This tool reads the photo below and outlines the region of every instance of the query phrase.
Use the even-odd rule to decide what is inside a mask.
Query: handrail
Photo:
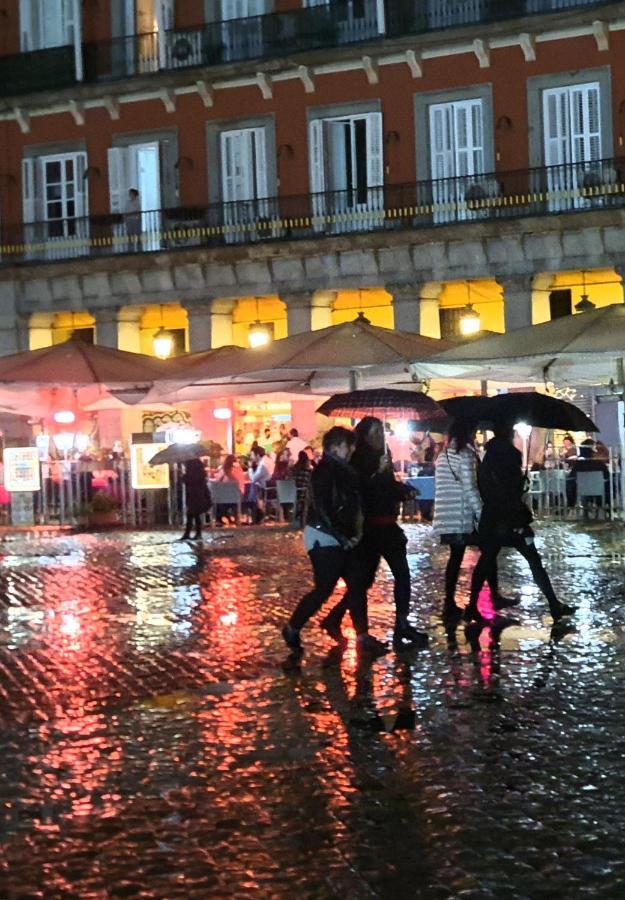
[[[625,207],[625,158],[612,158],[581,163],[503,172],[493,172],[405,184],[367,187],[344,191],[254,199],[189,207],[170,207],[140,212],[92,215],[88,217],[2,226],[0,230],[0,265],[54,261],[84,256],[95,257],[121,253],[153,252],[198,247],[223,247],[267,241],[283,241],[379,231],[402,231],[487,221]]]
[[[86,83],[116,80],[163,71],[194,67],[207,67],[264,58],[277,58],[299,52],[325,49],[390,37],[417,35],[522,17],[609,5],[615,0],[428,0],[384,0],[384,16],[380,15],[377,0],[361,0],[357,8],[350,0],[333,0],[329,3],[250,17],[205,23],[192,27],[170,29],[164,33],[136,34],[83,44],[83,78]],[[76,85],[73,47],[44,49],[0,58],[0,96],[4,97]]]

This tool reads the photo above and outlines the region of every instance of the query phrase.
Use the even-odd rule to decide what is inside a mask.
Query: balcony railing
[[[16,96],[46,90],[68,87],[76,82],[74,46],[69,45],[28,52],[8,57],[0,57],[0,97]]]
[[[83,45],[84,79],[86,83],[121,79],[160,71],[200,66],[206,67],[263,58],[275,58],[300,52],[337,47],[387,36],[397,37],[539,14],[607,5],[615,0],[384,0],[382,18],[377,0],[333,0],[328,4],[252,17],[214,22],[193,28],[169,30],[161,36],[156,32],[117,38]],[[74,47],[57,47],[0,59],[0,97],[67,87],[76,82]]]
[[[385,0],[386,8],[386,32],[388,36],[400,36],[406,34],[415,34],[498,21],[533,15],[550,13],[596,6],[605,5],[608,0]]]
[[[542,168],[493,173],[356,190],[250,200],[205,206],[160,209],[141,213],[110,214],[0,228],[0,265],[63,260],[79,257],[99,257],[113,254],[154,252],[195,247],[220,247],[259,242],[317,238],[377,231],[403,231],[447,225],[573,212],[625,208],[625,158]]]

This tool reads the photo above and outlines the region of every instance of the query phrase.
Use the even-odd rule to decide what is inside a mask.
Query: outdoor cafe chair
[[[295,480],[278,480],[276,483],[276,489],[278,509],[278,518],[282,523],[284,516],[283,505],[292,505],[295,512],[297,504],[297,489]]]
[[[211,525],[215,527],[218,506],[234,506],[236,510],[236,524],[240,526],[241,514],[241,505],[242,499],[238,483],[231,481],[215,481],[210,483],[210,488],[212,500],[212,505],[210,513]]]
[[[594,501],[593,506],[598,517],[599,509],[605,511],[605,493],[606,485],[603,471],[586,471],[577,473],[576,478],[578,508],[582,510],[584,515],[587,515],[591,507],[590,501]]]

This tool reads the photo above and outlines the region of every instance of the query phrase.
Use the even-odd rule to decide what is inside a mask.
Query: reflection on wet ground
[[[623,568],[625,536],[619,527],[560,525],[542,527],[538,539],[560,598],[581,606],[573,628],[551,629],[546,609],[522,560],[511,557],[501,569],[505,592],[522,595],[516,627],[445,634],[440,619],[444,557],[426,526],[408,527],[417,619],[433,634],[430,650],[387,656],[371,665],[358,664],[352,645],[341,658],[314,622],[304,634],[306,653],[300,662],[287,657],[277,630],[310,578],[299,535],[268,529],[219,532],[201,546],[176,542],[167,533],[75,536],[11,544],[0,553],[0,898],[65,897],[217,898],[222,897],[470,898],[625,897],[625,858],[620,814],[625,797],[625,628]],[[388,637],[392,620],[390,575],[384,570],[371,595],[372,632]],[[465,591],[472,558],[468,554],[461,584]]]

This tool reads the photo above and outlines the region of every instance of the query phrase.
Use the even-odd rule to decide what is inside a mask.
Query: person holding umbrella
[[[547,599],[554,622],[576,611],[576,607],[565,604],[558,600],[534,542],[534,533],[530,526],[532,515],[523,498],[525,480],[522,469],[522,455],[513,443],[514,430],[512,423],[504,421],[495,425],[493,438],[487,443],[485,455],[479,469],[478,480],[483,506],[479,527],[479,545],[481,554],[472,576],[470,602],[465,611],[465,621],[488,624],[478,610],[478,597],[488,574],[495,564],[499,551],[504,547],[513,547],[528,561],[535,582]]]
[[[202,540],[202,517],[211,509],[212,501],[206,478],[206,472],[203,464],[199,458],[191,458],[184,461],[185,471],[183,478],[183,482],[185,486],[186,504],[186,528],[180,540],[187,540],[191,538],[191,528],[195,526],[194,540]]]
[[[463,614],[454,600],[461,566],[467,546],[477,545],[477,528],[482,511],[482,500],[479,492],[477,478],[478,458],[474,445],[476,428],[473,423],[462,419],[456,419],[449,428],[447,446],[438,458],[435,471],[436,501],[433,524],[434,533],[439,536],[441,544],[449,547],[450,553],[445,574],[445,600],[443,610],[443,620],[446,626],[455,627]],[[516,602],[499,595],[496,562],[495,560],[486,577],[491,591],[493,605],[496,610],[512,605]]]
[[[366,416],[355,426],[356,446],[351,463],[358,476],[363,500],[364,522],[363,548],[365,556],[367,590],[372,584],[381,559],[386,559],[394,578],[395,623],[393,641],[395,647],[400,649],[404,640],[422,647],[428,646],[428,635],[417,630],[408,621],[411,597],[411,579],[406,550],[407,540],[404,531],[396,522],[400,503],[415,494],[414,489],[396,480],[390,459],[385,452],[385,434],[382,420],[373,416]],[[322,628],[341,645],[345,640],[341,631],[342,619],[350,604],[349,589],[345,596],[322,621]]]
[[[323,436],[323,457],[311,475],[310,500],[303,540],[313,568],[314,586],[300,601],[281,633],[288,648],[299,654],[303,649],[300,636],[301,630],[332,594],[340,578],[344,579],[348,587],[349,607],[357,637],[358,650],[374,657],[387,652],[387,646],[368,634],[365,567],[365,561],[361,543],[362,531],[362,509],[357,475],[348,463],[354,451],[355,435],[351,430],[336,425]]]

